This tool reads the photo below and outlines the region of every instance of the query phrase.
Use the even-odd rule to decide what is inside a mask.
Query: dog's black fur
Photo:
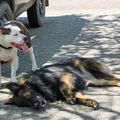
[[[83,97],[81,91],[85,89],[86,86],[102,86],[115,85],[120,86],[120,75],[114,74],[106,67],[102,64],[90,58],[86,58],[74,57],[76,58],[67,59],[55,64],[46,66],[30,74],[25,75],[21,77],[18,84],[16,83],[7,83],[6,88],[10,89],[13,95],[13,97],[8,100],[5,104],[15,104],[20,107],[27,106],[34,107],[32,108],[38,109],[41,107],[47,107],[47,101],[54,101],[59,100],[66,99],[67,102],[71,104],[80,103],[84,104],[93,108],[93,109],[97,109],[99,105],[99,103],[94,100],[86,98]]]

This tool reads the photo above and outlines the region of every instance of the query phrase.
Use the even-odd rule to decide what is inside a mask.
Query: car
[[[2,20],[6,20],[7,21],[16,19],[19,15],[26,11],[27,11],[28,20],[31,26],[34,27],[40,27],[44,24],[45,18],[45,7],[49,5],[49,0],[0,0],[0,17]]]

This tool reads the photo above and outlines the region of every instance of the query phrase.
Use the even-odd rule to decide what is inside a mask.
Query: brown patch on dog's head
[[[11,29],[10,28],[6,28],[2,27],[4,28],[0,28],[0,33],[2,33],[4,35],[9,35],[11,31]]]

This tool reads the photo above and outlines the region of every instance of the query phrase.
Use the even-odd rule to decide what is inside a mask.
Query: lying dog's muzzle
[[[37,92],[36,96],[37,94],[37,98],[39,102],[35,102],[34,105],[34,109],[38,109],[42,107],[43,108],[47,108],[48,107],[48,103],[46,99],[42,98]]]
[[[34,104],[34,109],[38,109],[42,107],[43,108],[49,107],[48,106],[48,102],[45,100],[41,100],[43,101],[37,102]]]
[[[44,99],[42,102],[41,106],[45,108],[48,107],[48,103],[47,100]]]

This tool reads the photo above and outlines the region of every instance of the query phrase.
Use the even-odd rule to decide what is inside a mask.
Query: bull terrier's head
[[[25,53],[28,52],[28,48],[25,43],[27,42],[27,36],[23,34],[21,29],[17,26],[13,25],[4,25],[4,26],[0,28],[0,34],[2,37],[2,44],[3,42],[5,46],[6,45],[10,47],[14,47],[18,49],[18,50],[23,49],[23,50]]]

